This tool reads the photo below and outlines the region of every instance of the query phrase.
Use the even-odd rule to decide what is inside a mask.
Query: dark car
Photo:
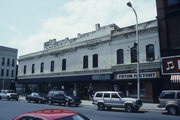
[[[81,101],[79,97],[73,95],[71,92],[67,91],[49,91],[48,95],[47,96],[48,100],[48,104],[57,103],[66,105],[70,106],[71,105],[79,106],[81,103]]]
[[[45,110],[41,110],[25,113],[20,115],[13,119],[14,120],[90,120],[90,119],[79,113],[67,110],[57,109],[47,109]]]
[[[41,104],[42,103],[48,102],[47,101],[47,99],[46,94],[42,93],[38,93],[34,92],[28,95],[26,95],[26,100],[29,102],[33,101]]]

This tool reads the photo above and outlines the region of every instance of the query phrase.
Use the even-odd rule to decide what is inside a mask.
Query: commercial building
[[[15,90],[16,75],[17,61],[17,54],[18,50],[17,49],[1,46],[0,47],[0,89],[13,89]]]
[[[160,50],[162,59],[162,69],[163,89],[180,89],[180,21],[180,0],[156,0],[157,6],[157,17],[159,29],[159,30]]]
[[[48,41],[44,43],[44,50],[34,53],[21,56],[19,58],[18,83],[23,84],[27,93],[33,90],[46,92],[52,89],[60,89],[71,90],[76,89],[77,92],[82,98],[87,99],[88,97],[88,90],[91,89],[94,91],[103,90],[120,90],[126,93],[127,95],[136,97],[135,93],[134,93],[136,81],[136,67],[137,57],[135,53],[135,25],[130,26],[123,28],[119,28],[117,25],[113,24],[101,27],[100,24],[95,24],[95,31],[90,32],[82,34],[77,34],[77,37],[71,39],[67,38],[57,41],[54,39]],[[158,89],[152,86],[159,84],[160,74],[160,57],[158,33],[157,24],[156,20],[152,20],[144,23],[139,24],[140,53],[140,75],[142,80],[141,84],[141,96],[144,100],[148,100],[152,101],[157,98],[156,92],[153,92]]]

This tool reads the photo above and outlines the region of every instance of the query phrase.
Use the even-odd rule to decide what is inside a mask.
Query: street
[[[14,117],[26,112],[43,109],[64,109],[76,111],[88,117],[93,120],[178,120],[180,119],[180,115],[172,116],[173,115],[168,115],[167,112],[157,111],[144,111],[140,110],[139,112],[135,113],[128,113],[126,112],[122,109],[113,109],[109,111],[108,110],[102,111],[98,111],[96,107],[94,106],[85,106],[81,105],[80,107],[71,107],[55,105],[42,104],[32,103],[28,103],[25,101],[11,101],[1,100],[0,103],[0,120],[12,120]]]

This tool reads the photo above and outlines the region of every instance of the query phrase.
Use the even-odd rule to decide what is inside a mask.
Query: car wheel
[[[175,106],[171,106],[167,108],[169,114],[173,115],[177,114],[177,108]]]
[[[126,106],[125,104],[125,111],[130,112],[134,111],[133,110],[133,106],[131,104],[127,104]]]
[[[48,104],[51,105],[52,103],[51,99],[50,101],[49,99]]]
[[[8,95],[7,100],[10,100],[10,97]]]
[[[103,103],[99,103],[98,106],[98,110],[102,111],[103,109],[104,111],[105,107]]]

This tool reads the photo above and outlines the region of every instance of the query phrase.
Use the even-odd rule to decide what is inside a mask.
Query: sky
[[[4,46],[18,49],[18,57],[24,55],[35,52],[41,51],[43,50],[44,42],[48,41],[51,39],[61,40],[67,37],[72,38],[76,37],[78,33],[84,34],[82,33],[90,32],[95,30],[95,24],[99,23],[102,27],[113,23],[119,26],[120,28],[136,24],[135,15],[131,9],[126,4],[127,2],[131,2],[138,15],[138,19],[139,23],[140,23],[156,19],[157,14],[156,9],[156,0],[0,0],[0,46]]]

